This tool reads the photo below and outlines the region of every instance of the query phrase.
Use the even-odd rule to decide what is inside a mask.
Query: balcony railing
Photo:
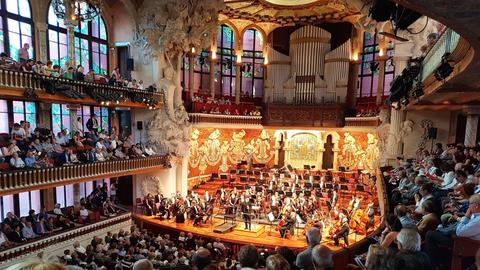
[[[117,160],[101,162],[70,165],[39,169],[19,170],[4,172],[0,172],[0,195],[12,194],[25,190],[29,190],[33,188],[40,188],[50,186],[64,185],[67,183],[89,178],[115,177],[141,172],[167,164],[169,156],[153,156],[151,157],[130,159],[126,160]]]
[[[131,88],[114,86],[98,83],[72,80],[63,78],[57,78],[50,76],[43,75],[6,69],[0,69],[0,87],[19,89],[30,89],[42,91],[46,91],[44,82],[50,82],[56,85],[68,86],[70,90],[80,94],[82,96],[87,96],[89,92],[94,92],[96,96],[114,96],[120,99],[119,101],[129,100],[140,103],[146,100],[153,100],[159,103],[164,103],[164,97],[162,92],[151,92],[144,90],[140,90]]]
[[[195,113],[189,113],[190,122],[194,124],[204,123],[227,124],[250,125],[262,125],[262,116],[254,116],[232,115],[211,114]]]
[[[429,77],[439,66],[442,60],[442,56],[447,52],[453,52],[457,46],[460,40],[460,35],[455,32],[451,29],[447,29],[440,37],[435,44],[429,51],[425,57],[422,62],[422,66],[421,81],[423,81]]]
[[[380,123],[379,117],[377,116],[373,116],[375,117],[346,117],[345,120],[345,126],[348,127],[377,127]]]
[[[131,222],[131,212],[124,214],[91,224],[76,228],[48,237],[46,237],[23,244],[0,252],[0,262],[5,263],[14,260],[18,260],[29,255],[34,252],[39,252],[56,245],[59,245],[66,241],[72,242],[75,238],[84,236],[90,233],[96,233],[99,231],[115,225]]]

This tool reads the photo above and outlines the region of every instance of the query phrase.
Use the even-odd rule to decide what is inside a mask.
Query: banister
[[[421,81],[423,81],[429,77],[441,63],[442,57],[446,52],[452,53],[460,41],[460,35],[451,29],[446,29],[448,30],[444,31],[437,41],[428,52],[423,59],[422,64]]]
[[[112,174],[117,175],[126,175],[134,170],[146,170],[165,165],[169,157],[167,156],[152,156],[150,157],[134,158],[126,160],[114,160],[101,162],[77,164],[55,167],[32,169],[28,169],[13,171],[0,172],[0,196],[16,193],[24,189],[31,189],[33,186],[38,188],[45,185],[63,185],[69,182],[76,181],[92,177],[107,177]]]

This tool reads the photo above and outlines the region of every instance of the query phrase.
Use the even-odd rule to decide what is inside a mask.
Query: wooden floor
[[[152,216],[147,216],[137,213],[132,215],[138,220],[145,223],[170,230],[190,232],[196,235],[211,238],[219,238],[222,242],[241,244],[252,244],[258,247],[273,248],[280,246],[286,246],[296,250],[300,250],[307,247],[307,243],[304,235],[303,234],[303,230],[295,231],[295,235],[289,239],[282,239],[278,231],[268,225],[265,225],[265,231],[258,237],[239,235],[234,232],[224,233],[224,234],[212,232],[215,227],[223,224],[223,219],[214,218],[212,222],[203,225],[199,227],[193,225],[192,221],[188,220],[183,224],[176,224],[173,219],[169,220],[161,220]],[[335,251],[343,248],[343,239],[340,246],[335,246],[333,240],[326,237],[327,233],[326,230],[323,234],[322,244],[329,246],[333,250]],[[356,235],[355,233],[351,233],[349,237],[350,245],[365,238],[365,235]],[[237,224],[244,224],[238,221],[237,220]]]

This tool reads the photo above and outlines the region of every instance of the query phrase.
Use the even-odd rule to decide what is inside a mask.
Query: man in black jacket
[[[99,126],[99,123],[98,118],[96,114],[93,114],[88,120],[86,124],[86,126],[90,133],[97,135]]]

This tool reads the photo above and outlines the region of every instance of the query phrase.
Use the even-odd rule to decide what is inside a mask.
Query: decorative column
[[[78,104],[70,104],[68,105],[70,120],[70,124],[69,131],[70,129],[70,134],[73,135],[74,124],[77,120],[78,114],[77,116],[77,111],[80,107],[80,105]],[[64,126],[63,128],[65,128]]]
[[[356,107],[357,91],[358,74],[360,63],[358,56],[351,61],[350,60],[349,71],[349,75],[348,80],[347,91],[346,102],[347,108],[352,110]]]
[[[194,96],[194,68],[196,56],[195,52],[195,48],[192,48],[191,53],[189,53],[189,88],[190,100],[193,100]]]
[[[241,92],[241,70],[242,66],[241,57],[239,56],[237,56],[237,60],[235,63],[236,68],[235,77],[235,102],[237,105],[240,104]]]
[[[401,138],[403,124],[405,120],[406,115],[406,111],[402,110],[397,110],[392,108],[391,111],[390,122],[391,120],[390,126],[390,130],[388,144],[388,150],[389,156],[392,160],[403,154],[403,138]]]
[[[465,134],[464,145],[467,147],[475,147],[477,144],[477,131],[480,113],[480,108],[467,108],[467,117]]]
[[[71,67],[76,65],[75,58],[75,48],[74,43],[75,39],[74,32],[74,27],[78,25],[77,16],[76,18],[75,9],[76,9],[75,5],[75,1],[70,0],[66,0],[64,1],[65,9],[65,14],[64,23],[67,29],[67,52]]]
[[[215,67],[218,60],[216,56],[216,51],[212,51],[212,53],[210,59],[210,94],[213,99],[215,96]]]
[[[81,205],[80,202],[81,197],[80,192],[80,185],[79,183],[75,183],[74,185],[73,183],[73,190],[74,198],[73,196],[74,202],[74,208],[76,211],[80,210]]]
[[[39,103],[39,124],[42,126],[50,129],[51,127],[51,103],[46,103],[43,102]]]
[[[47,23],[44,23],[36,22],[35,25],[37,35],[36,36],[38,37],[37,50],[36,50],[38,53],[37,58],[39,58],[42,62],[46,63],[48,59],[47,48],[48,46],[46,37],[47,37],[48,26]]]
[[[382,103],[384,93],[385,75],[386,58],[385,56],[381,56],[378,61],[379,61],[379,73],[378,86],[376,100],[376,105],[381,105]]]

